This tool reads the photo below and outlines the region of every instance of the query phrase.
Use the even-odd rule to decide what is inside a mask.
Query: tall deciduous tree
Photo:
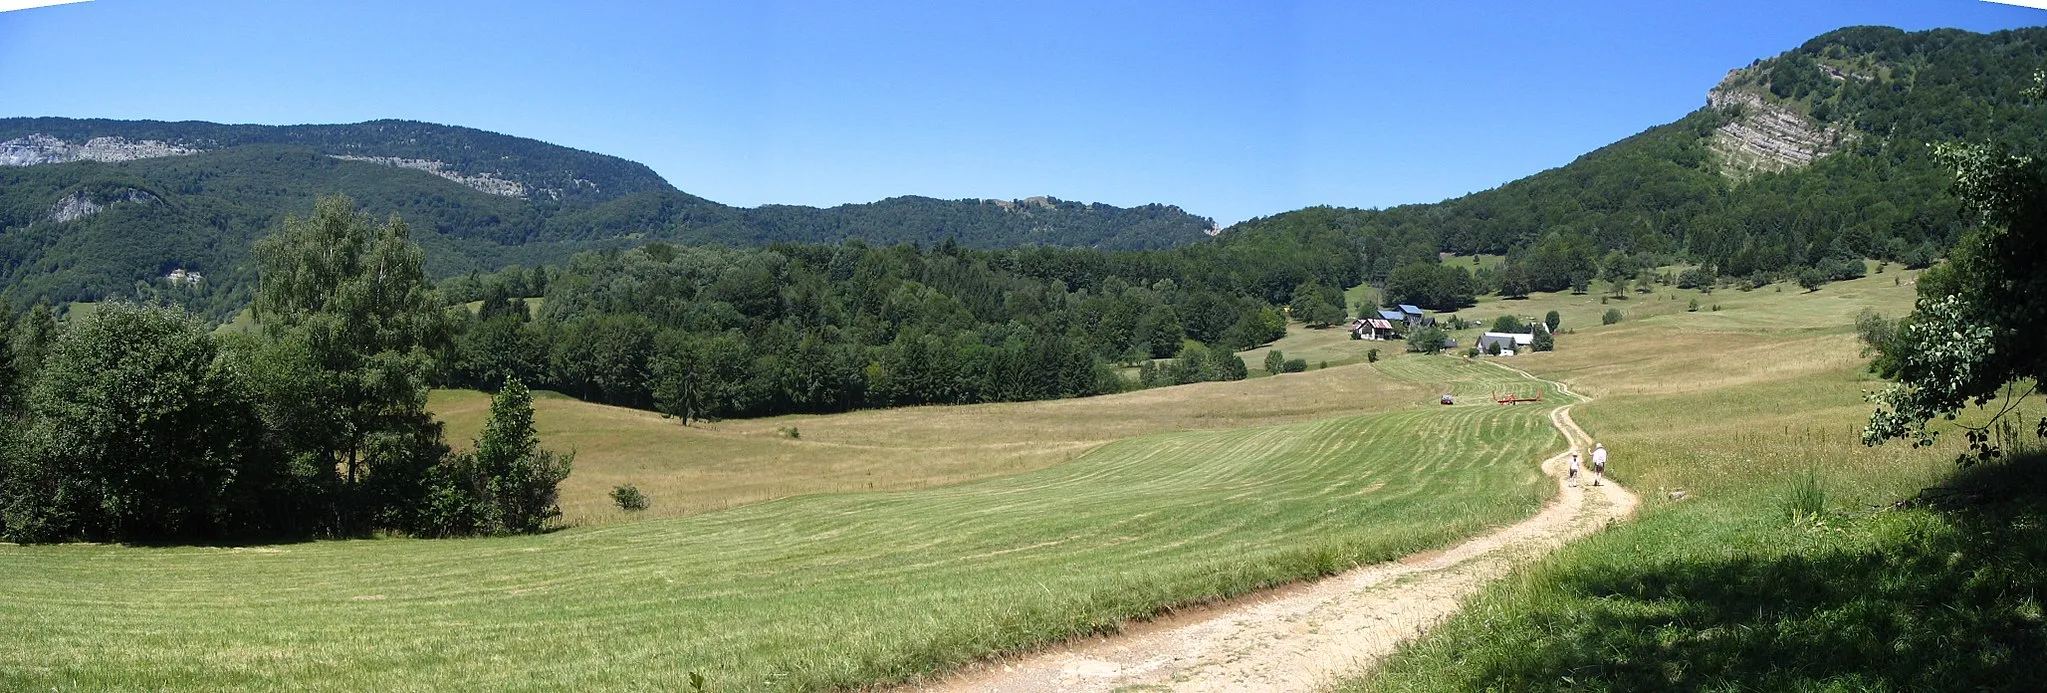
[[[237,516],[262,503],[260,485],[278,477],[271,458],[260,454],[261,425],[251,391],[236,365],[224,358],[205,328],[179,310],[104,303],[96,312],[71,325],[51,346],[30,396],[28,421],[0,491],[6,536],[16,541],[121,540],[205,537],[252,527],[253,519]]]
[[[0,353],[0,357],[12,362],[14,374],[24,382],[32,381],[44,356],[54,342],[59,330],[54,311],[48,303],[39,303],[13,327],[8,353]]]
[[[0,309],[0,427],[7,427],[10,416],[15,412],[19,404],[21,396],[19,390],[25,385],[12,359],[12,342],[13,322],[11,317]],[[4,434],[0,434],[0,448],[5,446]],[[4,483],[4,476],[0,476],[0,483]],[[0,451],[0,455],[5,455],[4,451]],[[4,464],[4,460],[0,460],[0,464]],[[4,475],[4,471],[0,471],[0,475]]]
[[[1863,434],[1865,443],[1877,444],[1893,438],[1913,438],[1917,444],[1931,444],[1933,435],[1925,426],[1931,419],[1951,416],[1970,403],[1984,405],[2004,394],[1993,420],[1968,432],[1977,459],[1990,459],[2000,453],[1988,433],[1989,427],[2008,413],[2024,395],[2047,384],[2047,353],[2038,348],[2040,336],[2047,333],[2047,167],[2033,158],[1994,153],[1986,148],[1948,145],[1936,151],[1956,169],[1955,193],[1984,215],[1987,224],[1966,235],[1950,253],[1948,263],[1929,269],[1919,278],[1917,306],[1877,348],[1876,371],[1898,383],[1870,397],[1880,405]],[[2041,419],[2036,432],[2047,438],[2047,418]]]
[[[263,369],[262,383],[271,411],[267,414],[288,449],[305,460],[337,471],[349,491],[377,491],[384,499],[355,499],[354,507],[403,505],[423,473],[441,454],[439,425],[424,409],[435,358],[450,345],[449,321],[423,270],[423,251],[410,241],[406,224],[395,216],[380,224],[358,212],[347,197],[319,199],[311,217],[286,219],[281,232],[256,244],[261,281],[253,308],[271,340],[268,369]]]

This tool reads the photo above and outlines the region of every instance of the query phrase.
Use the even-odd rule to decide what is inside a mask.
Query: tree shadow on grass
[[[1914,516],[1852,520],[1853,529],[1807,528],[1807,532],[1835,532],[1801,551],[1749,557],[1714,555],[1640,563],[1641,570],[1568,570],[1561,587],[1574,598],[1569,612],[1544,610],[1534,650],[1500,663],[1480,680],[1507,689],[1686,690],[2047,690],[2047,624],[2042,611],[2047,575],[2047,454],[1959,471],[1944,485],[1890,511]]]

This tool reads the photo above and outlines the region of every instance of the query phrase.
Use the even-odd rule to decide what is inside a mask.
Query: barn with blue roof
[[[1410,329],[1426,325],[1434,324],[1434,320],[1426,316],[1422,309],[1414,305],[1400,304],[1397,311],[1381,311],[1382,315],[1389,316],[1389,319],[1401,321]]]

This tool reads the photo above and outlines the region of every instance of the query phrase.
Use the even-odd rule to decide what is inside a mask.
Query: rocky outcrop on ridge
[[[432,160],[376,156],[330,155],[337,159],[373,163],[383,165],[424,171],[467,186],[484,193],[525,199],[528,195],[526,186],[518,182],[498,177],[488,173],[465,174],[452,170],[443,162]],[[594,188],[596,184],[578,179],[577,184],[589,184]]]
[[[156,195],[138,189],[130,188],[117,197],[104,203],[96,201],[84,191],[78,191],[59,199],[52,207],[47,217],[52,222],[63,223],[86,218],[98,213],[110,205],[121,202],[127,202],[139,204],[156,204],[162,202]]]
[[[121,137],[95,137],[78,144],[68,143],[58,138],[42,134],[33,134],[0,142],[0,166],[21,166],[89,160],[108,163],[153,158],[194,154],[203,150],[155,140],[131,140]]]
[[[1713,132],[1710,146],[1720,157],[1722,174],[1737,178],[1809,165],[1815,160],[1838,149],[1854,137],[1852,133],[1837,125],[1823,125],[1790,106],[1776,101],[1753,87],[1742,83],[1742,70],[1736,70],[1708,93],[1708,107],[1729,115],[1728,120]]]

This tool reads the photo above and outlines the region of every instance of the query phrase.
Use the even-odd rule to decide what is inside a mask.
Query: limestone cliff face
[[[465,174],[452,170],[443,162],[433,160],[390,157],[343,155],[330,155],[337,159],[366,162],[389,166],[425,171],[489,194],[527,199],[528,193],[526,186],[518,182],[498,177],[490,173]],[[589,182],[577,179],[578,185]],[[589,183],[594,188],[594,183]]]
[[[158,204],[162,201],[155,195],[139,189],[130,188],[123,191],[118,195],[106,200],[97,200],[83,191],[78,191],[59,199],[52,207],[47,217],[52,222],[63,223],[86,218],[103,211],[106,207],[123,202],[148,205]]]
[[[104,162],[117,162],[141,159],[194,154],[202,150],[154,140],[130,140],[120,137],[95,137],[75,145],[48,135],[32,134],[27,136],[0,142],[0,166],[23,166],[86,160]]]
[[[31,134],[26,136],[0,142],[0,166],[27,166],[81,161],[114,162],[195,154],[206,150],[193,146],[155,140],[131,140],[121,137],[96,137],[75,144],[46,134]],[[433,160],[378,156],[334,155],[337,159],[366,162],[395,167],[423,170],[489,194],[521,198],[530,198],[528,186],[487,172],[468,174],[452,170],[443,162]],[[576,178],[574,185],[595,188],[596,183]],[[541,190],[559,200],[560,190]],[[83,206],[74,205],[74,209],[83,210]]]
[[[1710,146],[1719,156],[1723,175],[1740,178],[1763,172],[1772,172],[1809,165],[1817,159],[1839,149],[1854,138],[1854,133],[1837,125],[1821,124],[1793,106],[1770,97],[1747,70],[1736,70],[1708,93],[1708,107],[1729,115],[1729,120],[1714,131]],[[1846,79],[1836,73],[1828,73],[1836,79]]]

